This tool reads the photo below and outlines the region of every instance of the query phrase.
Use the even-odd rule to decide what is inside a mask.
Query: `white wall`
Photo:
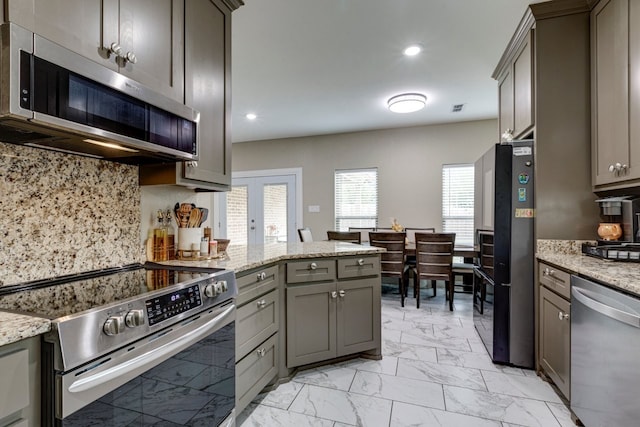
[[[379,180],[379,226],[390,226],[390,217],[396,217],[403,226],[425,227],[429,225],[441,230],[441,173],[443,164],[462,163],[472,163],[497,141],[497,120],[483,120],[470,122],[319,136],[239,143],[233,144],[233,172],[240,171],[300,167],[303,171],[303,189],[304,225],[310,227],[317,238],[326,238],[325,231],[334,229],[334,170],[341,169],[377,167]],[[320,213],[308,213],[308,205],[320,205]]]

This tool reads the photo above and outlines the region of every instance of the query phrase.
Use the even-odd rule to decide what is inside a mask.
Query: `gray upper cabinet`
[[[592,179],[595,191],[633,186],[637,186],[640,178],[640,125],[637,120],[630,120],[640,114],[640,83],[633,78],[640,70],[640,0],[602,0],[591,13],[592,79]]]
[[[184,102],[184,57],[183,44],[184,0],[34,0],[30,1],[8,0],[6,4],[6,20],[14,22],[92,60],[123,74],[160,93],[179,101]]]
[[[185,3],[185,99],[185,103],[200,112],[199,133],[199,160],[195,162],[183,162],[174,164],[150,165],[140,167],[140,184],[145,185],[177,185],[204,190],[226,191],[231,187],[231,155],[230,116],[231,28],[231,10],[222,0],[190,0]]]
[[[524,35],[513,55],[507,62],[501,63],[495,73],[499,82],[498,88],[499,92],[499,140],[504,139],[502,135],[509,132],[515,139],[521,139],[531,132],[534,124],[533,85],[533,64],[532,47],[533,39],[532,34],[534,29],[529,29]]]

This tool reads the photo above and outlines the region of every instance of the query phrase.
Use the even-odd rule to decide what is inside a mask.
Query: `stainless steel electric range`
[[[151,426],[235,426],[235,298],[237,291],[234,271],[177,267],[147,263],[27,283],[2,290],[0,308],[15,310],[52,319],[52,330],[43,336],[42,426]]]

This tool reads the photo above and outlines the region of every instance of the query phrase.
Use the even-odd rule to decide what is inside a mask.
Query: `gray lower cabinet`
[[[0,347],[0,426],[22,427],[40,425],[40,337],[34,337]]]
[[[570,399],[570,348],[571,343],[570,330],[570,319],[571,305],[568,296],[570,285],[570,275],[565,272],[541,263],[539,264],[540,290],[539,321],[539,364],[546,375],[551,379],[566,398]]]
[[[380,347],[380,263],[378,255],[371,257],[347,257],[336,260],[308,260],[287,263],[286,315],[287,337],[287,355],[286,366],[290,368],[322,361],[342,356],[375,349]]]
[[[279,282],[278,266],[274,265],[250,272],[238,274],[237,281],[239,293],[236,299],[237,306],[236,317],[236,409],[238,413],[244,409],[259,392],[277,376],[279,355],[278,334],[280,314]]]

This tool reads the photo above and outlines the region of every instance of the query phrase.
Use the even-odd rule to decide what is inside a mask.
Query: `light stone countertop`
[[[51,329],[51,325],[49,319],[24,315],[11,312],[0,311],[0,346],[8,344],[45,333]]]
[[[538,240],[536,257],[540,260],[596,280],[631,293],[640,296],[640,263],[620,262],[605,260],[581,254],[581,241]]]
[[[355,255],[370,255],[385,251],[377,247],[362,246],[344,242],[328,241],[300,243],[280,243],[265,245],[230,245],[224,257],[207,261],[185,261],[177,260],[162,262],[161,264],[196,267],[219,268],[232,269],[237,273],[280,261],[290,259],[316,258]],[[49,331],[51,327],[50,321],[45,318],[31,316],[0,310],[0,346],[45,333]]]
[[[336,241],[322,241],[318,242],[298,243],[277,243],[265,245],[231,245],[227,248],[226,256],[216,259],[200,261],[178,260],[159,262],[159,264],[195,267],[220,268],[231,269],[238,273],[283,260],[358,255],[371,255],[385,251],[380,248]]]

